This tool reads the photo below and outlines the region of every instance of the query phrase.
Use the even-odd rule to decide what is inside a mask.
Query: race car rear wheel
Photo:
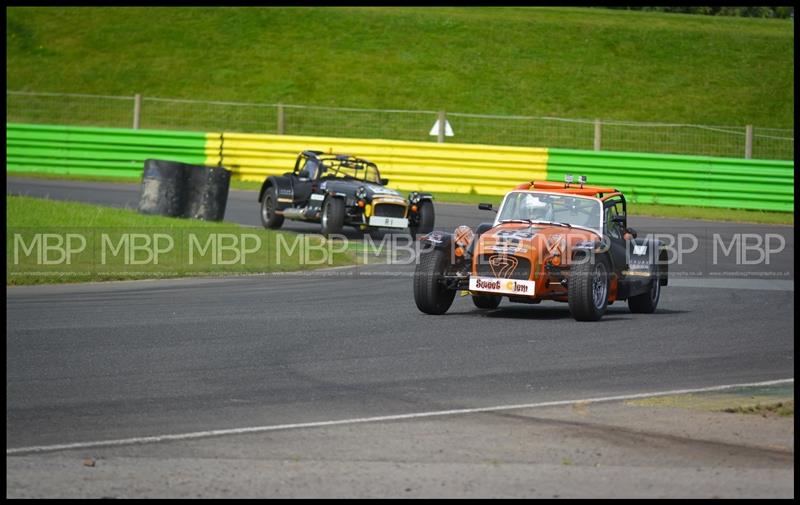
[[[284,217],[275,213],[277,200],[277,191],[274,186],[270,186],[266,190],[261,203],[261,220],[264,227],[268,229],[276,229],[281,227],[284,221]]]
[[[328,236],[334,234],[341,234],[342,232],[345,214],[345,203],[342,198],[330,197],[325,200],[323,207],[321,220],[322,228],[322,235]]]
[[[472,300],[475,306],[480,309],[496,309],[500,305],[502,298],[501,296],[491,295],[473,295]]]
[[[414,299],[419,310],[428,314],[440,315],[445,313],[453,303],[456,291],[446,287],[441,281],[444,272],[447,267],[450,257],[448,252],[441,250],[435,249],[420,253],[420,258],[415,270],[414,279]]]
[[[601,255],[581,260],[572,265],[570,275],[568,287],[568,300],[570,312],[577,321],[598,321],[606,311],[609,286],[609,269],[607,261]]]
[[[660,297],[660,282],[658,276],[655,276],[651,281],[650,289],[645,293],[628,298],[628,306],[632,313],[652,313],[656,310]]]
[[[409,228],[413,238],[419,235],[430,233],[434,229],[435,214],[433,202],[429,200],[422,200],[418,205],[418,221],[416,225]]]

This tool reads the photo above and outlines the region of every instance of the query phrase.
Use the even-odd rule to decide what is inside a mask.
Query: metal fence
[[[794,129],[765,128],[750,126],[718,126],[633,122],[593,119],[572,119],[551,117],[483,115],[437,111],[364,109],[294,105],[172,99],[137,96],[115,96],[7,91],[7,122],[200,131],[229,131],[294,135],[472,143],[517,146],[583,149],[719,156],[744,158],[794,160]],[[453,136],[446,135],[445,124],[451,127]]]

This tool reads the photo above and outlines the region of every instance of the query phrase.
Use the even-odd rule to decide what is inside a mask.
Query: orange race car
[[[448,311],[459,289],[470,295],[475,305],[482,309],[496,309],[504,296],[513,302],[536,303],[546,300],[568,302],[571,314],[579,321],[595,321],[601,319],[608,305],[620,300],[627,300],[631,312],[650,313],[655,311],[660,297],[660,288],[668,283],[667,248],[655,238],[637,238],[637,232],[627,226],[626,203],[624,195],[615,188],[588,186],[583,175],[576,185],[568,174],[565,183],[536,181],[522,184],[505,195],[493,223],[480,224],[475,230],[461,225],[452,233],[435,231],[422,237],[421,250],[414,277],[414,296],[418,309],[429,314],[442,314]],[[493,210],[491,204],[479,204],[480,209]]]

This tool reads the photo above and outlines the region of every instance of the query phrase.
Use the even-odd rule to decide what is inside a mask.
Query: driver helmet
[[[524,197],[521,207],[523,218],[535,220],[550,220],[550,205],[540,200],[538,196],[529,194]]]

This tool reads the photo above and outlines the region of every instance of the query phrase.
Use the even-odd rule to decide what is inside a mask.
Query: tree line
[[[711,6],[707,7],[697,6],[662,7],[644,6],[627,6],[625,7],[613,6],[605,8],[615,9],[636,10],[646,11],[667,12],[689,14],[714,15],[768,18],[781,18],[779,19],[793,18],[794,7],[790,6],[773,7],[759,6],[752,6],[748,7],[740,6],[729,7]]]

